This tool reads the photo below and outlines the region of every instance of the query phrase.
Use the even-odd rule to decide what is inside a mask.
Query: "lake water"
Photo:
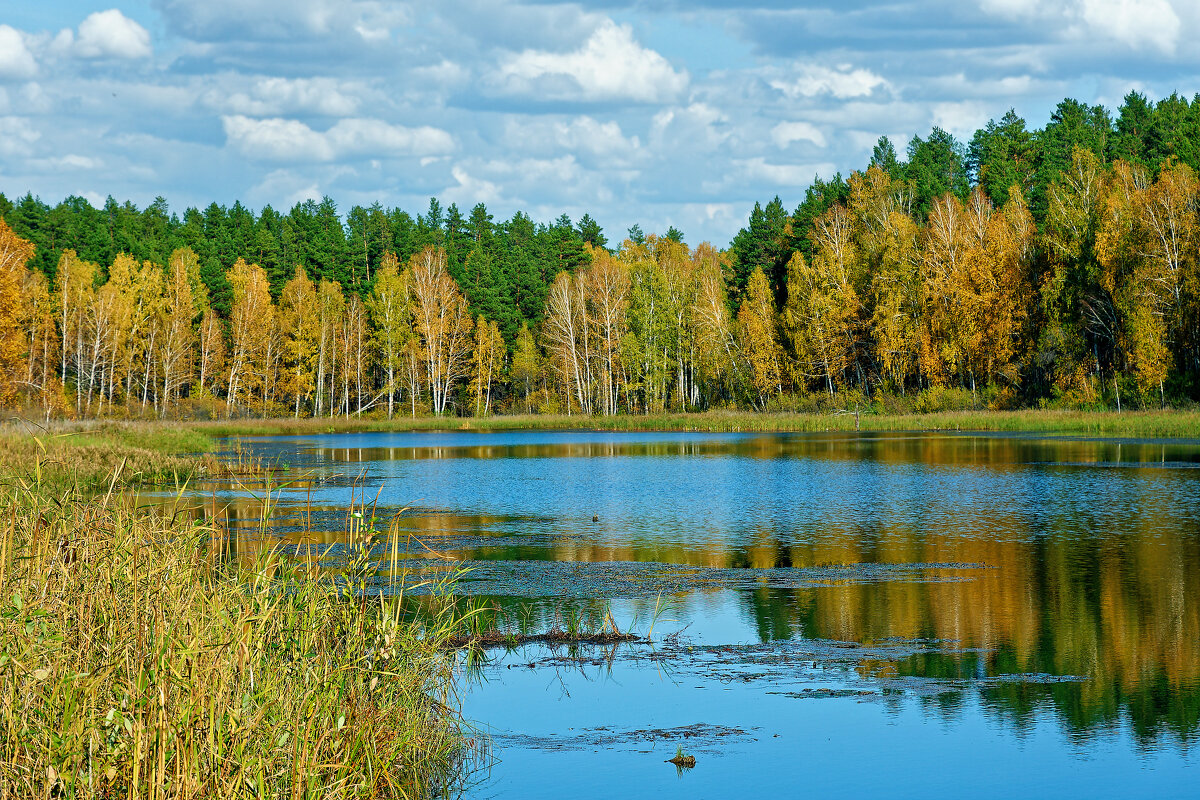
[[[299,550],[317,559],[336,555],[352,492],[391,510],[408,507],[401,524],[425,545],[471,568],[458,585],[544,627],[564,613],[596,611],[608,601],[618,624],[653,633],[654,644],[563,652],[532,646],[497,654],[464,689],[465,712],[492,740],[492,764],[475,774],[465,794],[474,798],[599,797],[862,796],[1199,797],[1200,787],[1200,441],[1101,440],[998,435],[617,433],[521,431],[327,435],[243,440],[243,447],[311,478],[281,492],[272,537],[296,538],[303,505],[316,510],[308,525],[331,532]],[[248,491],[207,487],[235,518],[252,521],[260,513]],[[679,747],[698,758],[695,769],[681,771],[666,762]],[[262,543],[246,533],[230,542],[231,553],[248,554]],[[416,547],[405,561],[418,564],[424,552]]]

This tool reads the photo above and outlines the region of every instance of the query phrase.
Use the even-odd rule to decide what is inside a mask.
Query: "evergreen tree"
[[[773,290],[777,295],[783,288],[783,274],[790,254],[788,229],[789,219],[780,199],[777,195],[765,208],[756,203],[751,213],[748,226],[740,230],[733,240],[731,248],[734,258],[734,273],[729,287],[736,297],[740,298],[752,273],[760,268],[766,276]]]
[[[903,166],[899,161],[895,146],[887,136],[881,136],[873,148],[869,167],[878,167],[893,178],[899,177]]]
[[[600,226],[590,215],[585,213],[580,219],[578,224],[577,231],[580,238],[583,242],[590,245],[595,248],[604,248],[607,243],[607,239],[604,235]]]
[[[934,127],[927,140],[914,136],[908,147],[908,161],[903,170],[904,176],[911,186],[913,211],[918,220],[923,220],[928,214],[935,200],[950,192],[961,199],[967,195],[969,185],[964,148],[953,136],[939,127]]]
[[[998,121],[990,120],[984,128],[977,131],[968,146],[967,167],[970,179],[982,187],[994,205],[1001,206],[1007,203],[1012,187],[1019,187],[1022,192],[1028,192],[1031,188],[1036,166],[1036,153],[1034,135],[1025,129],[1025,121],[1011,109]]]

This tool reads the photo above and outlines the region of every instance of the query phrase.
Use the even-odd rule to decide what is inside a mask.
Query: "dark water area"
[[[564,608],[598,610],[608,601],[618,622],[652,634],[653,644],[562,651],[534,645],[496,654],[464,689],[465,712],[492,741],[492,763],[473,777],[468,797],[653,796],[694,798],[782,794],[921,796],[952,792],[987,797],[1198,797],[1200,789],[1200,441],[1103,440],[1020,435],[607,433],[527,431],[327,435],[242,440],[242,446],[302,477],[279,492],[268,535],[255,534],[262,507],[252,486],[196,486],[195,505],[223,508],[232,522],[230,557],[249,558],[266,543],[284,543],[316,561],[337,559],[352,497],[376,503],[383,514],[407,507],[399,525],[414,537],[397,563],[380,563],[381,587],[402,566],[467,566],[458,590],[488,597],[514,614],[548,626]],[[697,758],[695,769],[681,770],[666,762],[680,747]]]

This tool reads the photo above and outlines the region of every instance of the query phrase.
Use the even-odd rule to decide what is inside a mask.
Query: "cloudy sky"
[[[32,191],[51,204],[72,193],[99,204],[107,194],[142,205],[163,194],[175,210],[216,201],[286,209],[299,200],[330,195],[342,209],[377,201],[421,212],[432,195],[465,208],[484,201],[499,220],[523,209],[539,220],[590,212],[615,239],[635,222],[650,232],[676,225],[693,244],[706,239],[724,246],[757,200],[779,195],[792,208],[813,177],[863,166],[878,135],[889,134],[899,145],[939,124],[962,138],[1012,106],[1038,128],[1065,95],[1115,108],[1135,88],[1157,98],[1176,90],[1192,96],[1200,84],[1200,4],[1187,0],[650,0],[580,2],[473,0],[38,0],[4,3],[0,11],[0,190],[11,197]]]

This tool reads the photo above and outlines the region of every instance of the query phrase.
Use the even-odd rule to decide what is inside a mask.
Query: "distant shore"
[[[1164,410],[1124,412],[1032,409],[1012,411],[959,411],[903,415],[853,414],[764,413],[725,411],[647,415],[586,416],[578,415],[497,415],[482,417],[419,416],[415,417],[254,418],[206,421],[111,421],[51,422],[49,432],[83,432],[97,428],[116,428],[135,438],[169,436],[168,429],[181,429],[208,437],[302,435],[361,432],[542,430],[752,432],[882,432],[886,431],[1015,432],[1075,435],[1165,438],[1200,438],[1200,410]],[[190,436],[174,445],[186,443],[188,450],[202,449],[200,437]],[[165,441],[160,449],[175,450]]]

